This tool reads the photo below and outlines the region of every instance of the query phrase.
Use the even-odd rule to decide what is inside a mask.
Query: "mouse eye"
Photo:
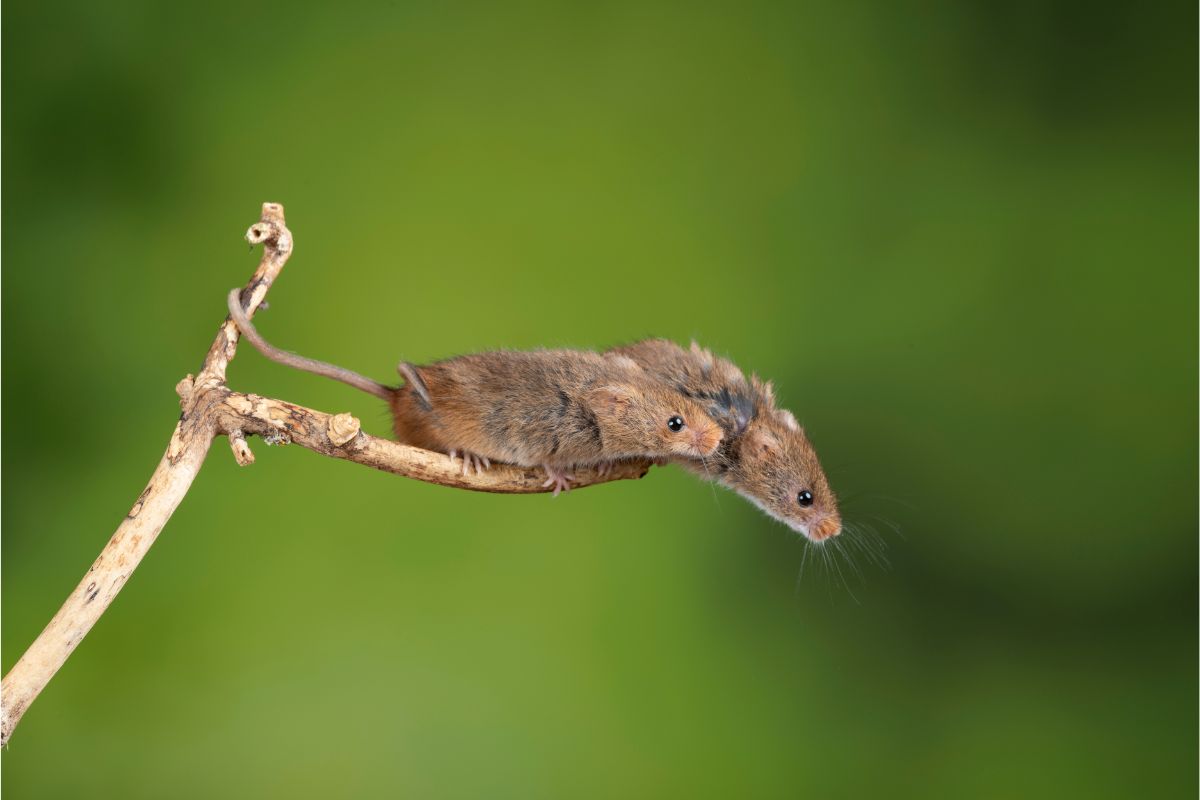
[[[797,502],[802,507],[808,507],[812,505],[814,501],[814,498],[811,492],[807,490],[801,490],[797,496]]]
[[[668,428],[673,432],[680,432],[685,426],[685,422],[682,417],[677,415],[671,417],[667,422]]]

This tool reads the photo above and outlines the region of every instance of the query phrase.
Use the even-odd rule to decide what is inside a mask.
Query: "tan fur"
[[[753,375],[749,381],[731,361],[717,357],[693,341],[688,351],[670,340],[652,339],[616,348],[609,352],[631,358],[664,385],[700,402],[726,433],[715,458],[702,462],[692,459],[674,459],[675,463],[737,491],[765,512],[817,541],[839,534],[842,527],[836,499],[809,440],[791,412],[777,408],[773,385]],[[810,491],[815,499],[811,506],[801,507],[797,499],[800,491]]]
[[[722,430],[700,405],[655,382],[633,361],[585,351],[558,350],[521,352],[499,351],[463,356],[420,367],[407,366],[423,384],[428,398],[412,389],[412,382],[396,390],[391,400],[396,438],[401,442],[441,452],[466,451],[498,461],[527,466],[544,465],[568,467],[627,458],[703,458],[712,454],[722,439]],[[684,419],[685,427],[679,432],[670,431],[668,420],[676,415]]]

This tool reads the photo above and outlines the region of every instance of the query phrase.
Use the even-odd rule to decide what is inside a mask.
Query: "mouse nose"
[[[693,427],[693,441],[696,449],[706,455],[710,454],[716,449],[720,442],[722,437],[720,427],[714,424]]]
[[[841,526],[840,521],[835,517],[825,517],[818,522],[812,529],[812,536],[814,540],[821,541],[838,535],[841,531]]]

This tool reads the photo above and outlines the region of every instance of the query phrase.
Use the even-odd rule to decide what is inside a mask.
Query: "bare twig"
[[[213,414],[220,429],[236,424],[246,434],[255,433],[270,442],[279,444],[294,443],[323,455],[347,460],[383,471],[438,484],[477,491],[520,494],[549,492],[543,485],[545,474],[539,469],[497,464],[484,473],[463,475],[459,462],[452,461],[445,455],[378,438],[360,431],[357,420],[348,414],[330,415],[279,400],[225,390],[221,402],[213,407]],[[577,468],[572,471],[581,486],[619,479],[640,478],[646,474],[650,462],[630,461],[615,465],[604,477],[594,468]]]
[[[244,466],[255,462],[246,438],[256,434],[273,444],[294,443],[318,453],[416,479],[464,489],[503,493],[545,493],[541,471],[498,464],[482,474],[465,475],[449,457],[364,434],[357,419],[348,414],[330,415],[278,400],[232,391],[226,385],[227,367],[235,356],[239,334],[235,323],[225,318],[197,376],[188,375],[175,386],[183,412],[161,460],[144,490],[90,569],[47,626],[0,683],[0,745],[6,745],[23,714],[115,598],[190,488],[216,436],[227,435],[236,461]],[[265,246],[261,262],[241,295],[248,316],[253,316],[294,249],[281,204],[264,203],[260,220],[247,230],[247,241]],[[649,462],[626,462],[601,475],[595,469],[575,469],[576,487],[644,476]]]

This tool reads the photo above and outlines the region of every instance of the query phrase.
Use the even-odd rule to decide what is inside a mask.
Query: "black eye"
[[[667,427],[673,432],[680,432],[685,426],[685,422],[681,416],[672,416],[667,422]]]
[[[814,501],[814,498],[811,492],[807,490],[803,490],[798,493],[797,500],[798,504],[803,507],[808,507],[812,505]]]

